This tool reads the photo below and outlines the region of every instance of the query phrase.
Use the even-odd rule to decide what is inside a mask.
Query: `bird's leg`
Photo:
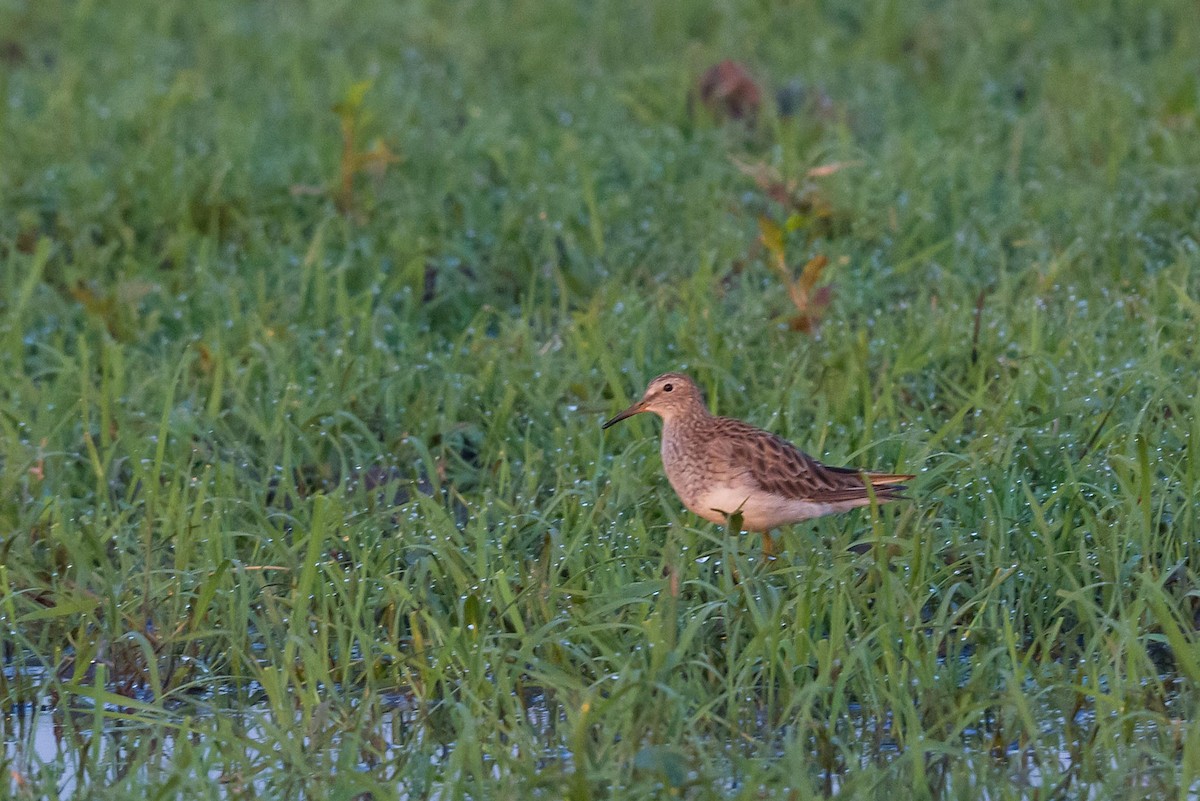
[[[763,546],[763,554],[765,559],[769,561],[776,559],[776,555],[778,551],[778,545],[770,530],[764,530],[761,534]]]

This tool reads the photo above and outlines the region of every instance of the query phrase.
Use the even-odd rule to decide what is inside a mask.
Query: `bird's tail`
[[[906,498],[903,494],[907,487],[902,483],[916,478],[914,474],[865,473],[864,476],[869,482],[877,500],[882,502]]]

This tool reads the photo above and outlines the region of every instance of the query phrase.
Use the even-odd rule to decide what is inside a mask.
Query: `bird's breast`
[[[663,432],[661,451],[664,470],[670,484],[684,505],[692,512],[708,520],[721,524],[725,523],[724,511],[735,511],[747,495],[726,465],[715,462],[710,448],[711,436],[703,432],[667,425]],[[724,502],[739,494],[741,498],[726,509],[711,503],[715,498]]]
[[[701,494],[708,479],[708,470],[703,452],[696,445],[695,438],[685,434],[678,425],[664,424],[661,446],[661,454],[664,471],[672,487],[685,505],[691,508],[694,500]]]

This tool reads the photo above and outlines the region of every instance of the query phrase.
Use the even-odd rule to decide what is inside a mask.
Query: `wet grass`
[[[1200,22],[1184,0],[1068,7],[1055,3],[732,5],[261,3],[133,1],[118,7],[56,2],[0,4],[0,628],[6,793],[17,797],[194,798],[1193,798],[1200,792],[1197,334],[1200,312]],[[918,473],[910,503],[794,527],[779,561],[683,512],[659,471],[655,423],[640,418],[603,434],[598,424],[667,368],[691,371],[718,409],[783,433],[829,461]],[[791,329],[797,310],[759,234],[762,216],[780,225],[789,266],[825,256],[834,297],[815,336]],[[747,62],[769,99],[755,124],[716,120],[688,91],[705,67],[731,55]],[[801,109],[781,113],[776,88]]]

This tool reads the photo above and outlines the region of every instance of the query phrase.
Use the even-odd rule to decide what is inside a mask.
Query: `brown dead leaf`
[[[45,463],[44,452],[48,441],[46,438],[42,438],[39,445],[38,452],[38,457],[33,466],[29,467],[29,472],[35,481],[39,482],[45,480]]]
[[[792,317],[789,323],[789,328],[794,331],[799,331],[810,335],[815,333],[819,328],[825,313],[832,301],[834,291],[832,285],[826,285],[816,290],[807,302],[807,309]]]
[[[789,296],[799,312],[790,322],[791,329],[811,334],[818,329],[825,313],[832,301],[833,295],[833,285],[816,286],[828,265],[828,258],[821,253],[809,260],[801,272],[800,278],[789,286]]]
[[[808,178],[821,178],[829,176],[848,168],[862,166],[863,162],[856,160],[855,161],[835,162],[816,166],[809,169],[806,174]]]
[[[762,92],[746,67],[738,61],[724,60],[708,68],[699,79],[697,87],[701,103],[718,119],[730,119],[753,122],[762,103]]]
[[[774,166],[764,162],[749,163],[731,156],[731,163],[743,174],[750,178],[764,195],[782,206],[790,212],[787,227],[789,231],[814,220],[820,221],[825,225],[829,225],[836,214],[833,206],[820,186],[816,183],[816,179],[827,177],[847,168],[859,166],[862,162],[833,162],[811,168],[806,173],[803,181],[792,178],[784,178]]]
[[[735,157],[731,157],[731,161],[737,169],[752,180],[761,191],[773,200],[784,206],[793,206],[796,200],[796,194],[799,187],[797,180],[784,180],[776,168],[765,162],[749,163],[742,161]]]
[[[763,216],[758,219],[760,242],[766,251],[768,264],[779,276],[787,290],[789,298],[798,313],[789,321],[790,329],[811,334],[818,329],[825,313],[832,301],[834,293],[833,285],[818,286],[829,264],[828,258],[823,254],[816,255],[807,262],[797,278],[793,278],[792,271],[787,267],[783,227],[769,218]]]
[[[215,360],[211,350],[205,343],[201,342],[196,344],[197,362],[197,366],[202,374],[208,375],[212,373],[215,366]]]
[[[796,285],[805,293],[811,293],[828,265],[828,258],[823,254],[818,254],[809,260],[801,272],[801,276]]]
[[[764,216],[759,216],[758,221],[760,234],[759,239],[767,251],[770,258],[771,266],[782,273],[791,280],[786,267],[785,251],[782,228],[773,220]]]

